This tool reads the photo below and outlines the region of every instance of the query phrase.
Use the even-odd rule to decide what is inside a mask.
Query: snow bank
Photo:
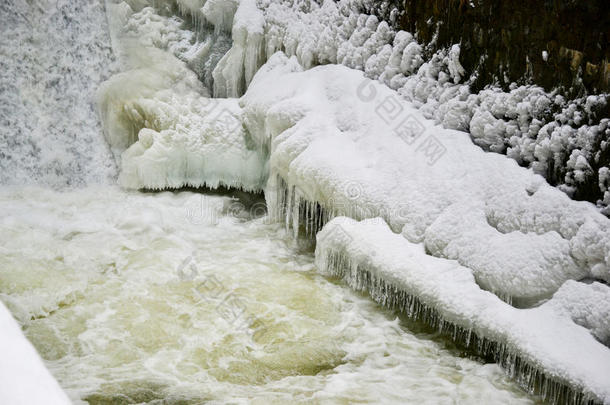
[[[479,288],[470,270],[453,261],[435,258],[426,254],[423,245],[411,243],[395,233],[381,220],[367,220],[360,222],[347,218],[335,218],[317,234],[316,265],[323,274],[342,278],[353,288],[369,292],[375,300],[391,308],[397,308],[412,318],[422,320],[467,346],[472,346],[482,354],[491,355],[531,390],[539,389],[545,398],[554,402],[581,403],[591,399],[606,404],[610,403],[610,386],[607,379],[610,374],[610,351],[600,343],[585,329],[573,323],[569,317],[559,314],[548,305],[526,310],[518,310],[503,302],[493,295]]]
[[[270,180],[266,192],[271,211],[286,218],[297,230],[301,220],[314,217],[317,203],[328,216],[344,215],[359,219],[381,216],[392,228],[413,243],[424,242],[430,254],[441,257],[454,258],[473,269],[477,281],[503,298],[531,301],[551,296],[565,280],[586,277],[610,280],[610,222],[589,204],[570,200],[565,194],[550,186],[539,176],[501,155],[485,153],[473,144],[467,134],[435,126],[410,104],[405,102],[387,87],[364,78],[362,73],[342,66],[330,65],[302,71],[295,58],[290,59],[278,52],[257,74],[240,102],[244,109],[244,124],[260,146],[270,145]]]
[[[0,403],[15,405],[44,404],[55,405],[63,404],[67,405],[71,402],[45,367],[37,352],[22,333],[19,326],[4,305],[0,301]]]

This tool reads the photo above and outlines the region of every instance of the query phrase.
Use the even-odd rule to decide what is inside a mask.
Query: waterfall
[[[3,38],[0,67],[0,184],[20,185],[27,184],[47,185],[53,187],[79,186],[98,183],[114,183],[116,176],[116,168],[107,144],[104,139],[96,108],[95,91],[102,81],[106,80],[116,69],[103,3],[99,1],[81,2],[66,0],[40,0],[33,2],[22,0],[7,0],[0,5],[0,34]]]

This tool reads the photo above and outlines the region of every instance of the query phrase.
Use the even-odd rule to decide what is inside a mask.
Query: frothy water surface
[[[261,214],[261,202],[236,201],[224,195],[206,196],[190,192],[149,194],[126,193],[110,186],[60,193],[44,189],[19,187],[0,190],[0,297],[12,311],[56,378],[75,402],[179,404],[220,403],[331,403],[522,404],[535,402],[507,378],[498,366],[460,357],[458,352],[424,333],[410,331],[394,314],[379,307],[368,298],[316,274],[311,251],[297,247],[278,224],[268,224]]]

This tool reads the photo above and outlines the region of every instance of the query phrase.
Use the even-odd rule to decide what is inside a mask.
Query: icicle
[[[505,369],[507,374],[513,378],[530,393],[540,395],[546,400],[552,403],[566,403],[578,405],[591,404],[596,402],[584,394],[550,376],[520,357],[518,353],[505,344],[493,341],[479,335],[470,328],[464,328],[452,322],[442,318],[436,310],[392,283],[379,277],[370,266],[352,261],[346,252],[327,248],[323,253],[322,270],[325,274],[342,279],[356,291],[368,291],[372,299],[388,308],[398,310],[412,320],[418,320],[438,330],[440,334],[450,337],[455,342],[472,350],[477,354],[486,358],[493,358],[495,362]]]

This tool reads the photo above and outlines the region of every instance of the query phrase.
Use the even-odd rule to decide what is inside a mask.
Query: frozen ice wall
[[[216,97],[241,95],[263,61],[262,57],[264,20],[254,1],[208,1],[204,3],[147,3],[140,7],[132,2],[109,2],[109,12],[115,47],[119,52],[122,72],[102,84],[98,93],[100,109],[106,137],[121,169],[119,183],[127,189],[160,189],[205,186],[215,188],[220,185],[254,191],[261,191],[266,180],[266,155],[250,139],[242,124],[242,110],[236,99],[210,98],[213,90]]]
[[[103,136],[95,105],[95,91],[99,84],[109,76],[113,69],[114,60],[103,1],[37,0],[7,0],[0,3],[0,34],[2,41],[0,48],[0,174],[0,184],[37,184],[55,187],[76,186],[92,183],[105,183],[113,181],[116,171],[114,162]]]

